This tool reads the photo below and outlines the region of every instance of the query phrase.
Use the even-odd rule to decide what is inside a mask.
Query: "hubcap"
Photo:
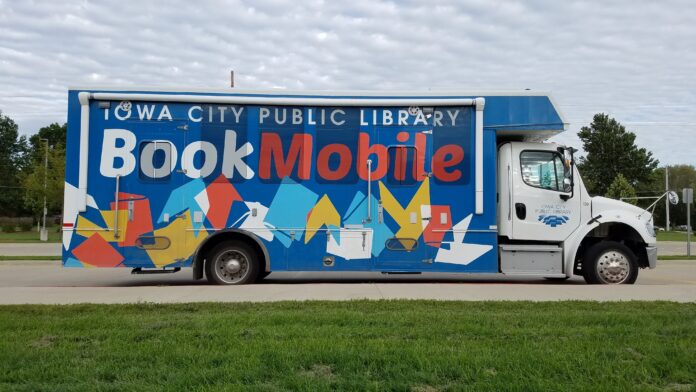
[[[219,255],[215,261],[215,269],[216,273],[220,279],[227,283],[235,283],[241,281],[247,274],[249,270],[249,261],[246,255],[240,251],[235,249],[230,249]]]
[[[597,274],[603,283],[616,284],[623,283],[629,276],[631,267],[626,256],[622,253],[616,250],[612,250],[604,253],[600,256],[597,265]]]

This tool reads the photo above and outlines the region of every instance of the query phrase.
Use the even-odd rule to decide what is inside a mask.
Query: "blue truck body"
[[[64,267],[170,268],[191,266],[208,239],[223,231],[250,235],[267,255],[265,271],[307,271],[498,272],[497,233],[496,148],[500,135],[521,140],[543,139],[564,129],[563,121],[547,94],[360,94],[221,92],[91,89],[73,89],[68,92],[68,122],[63,254]],[[480,173],[482,206],[476,211],[476,181]],[[482,172],[476,174],[476,145],[482,151]],[[482,129],[476,133],[477,108],[482,111]]]

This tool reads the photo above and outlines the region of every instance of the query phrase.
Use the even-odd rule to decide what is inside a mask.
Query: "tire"
[[[214,247],[208,254],[206,258],[205,269],[206,277],[210,283],[220,285],[241,285],[255,282],[259,272],[259,260],[257,254],[250,247],[243,243],[234,241],[228,241],[220,244]]]
[[[634,253],[626,246],[620,243],[612,241],[602,241],[589,248],[583,257],[582,266],[583,277],[588,284],[633,284],[637,279],[639,267]]]

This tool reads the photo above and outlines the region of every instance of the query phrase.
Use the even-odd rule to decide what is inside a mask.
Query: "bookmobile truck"
[[[565,129],[563,118],[549,95],[527,91],[518,93],[344,93],[304,92],[130,90],[89,88],[69,90],[67,150],[63,236],[63,266],[68,267],[128,267],[135,273],[175,272],[191,266],[194,278],[218,284],[250,284],[275,271],[376,271],[386,273],[491,273],[561,279],[581,274],[588,283],[633,284],[640,268],[654,268],[658,257],[651,213],[623,202],[588,195],[573,160],[573,148],[543,141]]]

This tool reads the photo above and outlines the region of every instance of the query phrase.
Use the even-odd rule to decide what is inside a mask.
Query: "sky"
[[[223,89],[229,87],[229,70],[234,69],[237,89],[470,91],[529,90],[551,92],[568,124],[568,130],[552,140],[581,148],[576,132],[599,112],[608,113],[637,135],[636,144],[653,152],[662,164],[696,163],[696,1],[572,1],[391,1],[369,0],[331,1],[312,0],[226,1],[60,1],[0,0],[0,110],[18,123],[22,134],[31,134],[52,122],[66,122],[67,88],[74,86],[146,86]]]

